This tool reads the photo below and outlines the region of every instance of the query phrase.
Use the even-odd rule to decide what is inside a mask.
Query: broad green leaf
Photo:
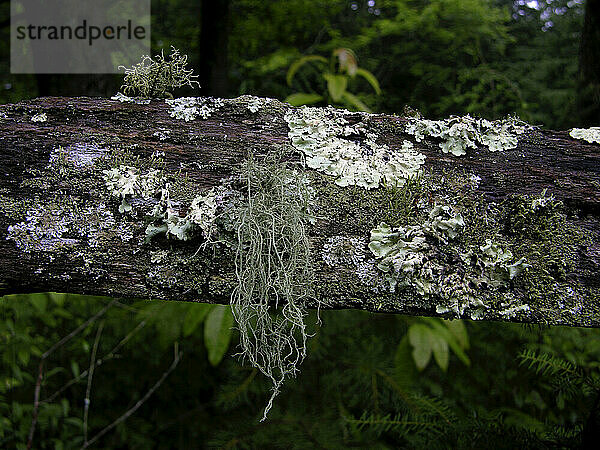
[[[433,332],[431,334],[431,339],[432,347],[434,358],[439,367],[445,372],[447,370],[449,361],[449,353],[448,342],[440,335]]]
[[[456,336],[445,326],[450,322],[445,320],[434,318],[427,318],[427,323],[445,340],[452,350],[456,355],[465,365],[470,366],[470,360]],[[463,339],[467,336],[465,335]]]
[[[216,366],[220,363],[228,348],[231,338],[232,333],[233,317],[229,306],[215,305],[211,310],[206,318],[204,329],[205,346],[208,352],[208,358],[211,365]]]
[[[348,77],[345,75],[338,75],[327,73],[323,74],[323,75],[327,82],[328,91],[334,102],[338,102],[342,100],[342,96],[346,91],[348,81]]]
[[[448,320],[444,322],[446,326],[452,334],[454,336],[455,336],[458,342],[462,348],[467,349],[469,348],[469,343],[468,334],[465,326],[463,321],[459,320]]]
[[[215,306],[210,304],[191,304],[186,315],[183,325],[183,335],[188,336],[192,334],[196,329],[198,325],[202,323],[209,311]]]
[[[286,77],[287,84],[291,86],[293,77],[300,67],[305,64],[312,61],[320,62],[326,64],[327,64],[327,60],[325,57],[318,55],[307,55],[297,60],[291,64],[288,70]]]
[[[412,355],[416,366],[419,370],[423,370],[428,365],[432,352],[432,348],[431,329],[425,325],[419,324],[414,324],[409,328],[408,333],[409,341],[413,348]]]
[[[381,89],[378,81],[376,77],[369,71],[365,69],[360,68],[356,68],[356,75],[363,77],[373,88],[378,95],[382,94],[381,93]]]
[[[42,313],[45,312],[47,304],[48,298],[46,293],[42,293],[38,294],[31,294],[29,297],[30,301],[32,304],[36,309],[38,313]]]
[[[310,93],[295,93],[288,96],[284,101],[294,106],[298,106],[316,103],[323,100],[323,96],[318,94]]]
[[[360,111],[368,112],[372,112],[371,111],[367,105],[362,102],[359,98],[347,91],[346,90],[343,94],[343,99],[346,104],[351,107],[353,107]]]

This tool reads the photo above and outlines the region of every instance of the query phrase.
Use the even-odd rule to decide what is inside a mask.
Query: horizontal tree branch
[[[310,307],[353,308],[385,312],[600,327],[600,145],[571,137],[569,133],[526,127],[509,121],[493,123],[457,119],[445,125],[476,126],[489,133],[458,148],[431,124],[418,118],[314,109],[314,120],[283,102],[246,96],[232,100],[200,99],[178,104],[157,100],[136,103],[94,98],[42,98],[0,107],[0,294],[52,291],[131,298],[227,303],[238,282],[234,266],[236,247],[235,218],[227,219],[227,204],[243,205],[250,195],[239,177],[240,169],[251,154],[258,163],[275,155],[290,168],[303,172],[309,185],[312,221],[307,221],[314,278]],[[515,142],[501,151],[487,141],[504,123]],[[216,221],[202,222],[211,202],[202,197],[217,194]],[[344,156],[349,150],[362,152],[359,159]],[[206,208],[193,219],[194,205]],[[137,180],[128,188],[123,180],[129,176]],[[342,156],[331,156],[336,144]],[[388,171],[379,174],[375,162]]]

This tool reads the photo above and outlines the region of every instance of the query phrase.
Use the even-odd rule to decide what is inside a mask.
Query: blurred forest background
[[[577,448],[590,442],[600,419],[600,334],[598,330],[417,318],[352,311],[321,311],[322,326],[314,328],[300,376],[286,385],[265,422],[258,422],[269,395],[269,381],[233,357],[238,342],[229,308],[220,306],[108,299],[64,294],[7,295],[0,302],[0,448],[28,448],[36,383],[41,373],[38,414],[32,448],[81,448],[86,439],[96,448]],[[200,76],[201,89],[176,94],[232,97],[247,94],[283,99],[300,92],[304,101],[321,105],[339,100],[327,76],[344,75],[353,103],[377,112],[401,113],[406,104],[430,118],[468,113],[494,119],[512,113],[531,123],[554,129],[600,125],[599,93],[600,79],[600,2],[577,0],[329,0],[325,1],[191,0],[152,0],[152,54],[172,45],[189,55],[190,64]],[[122,75],[10,75],[10,1],[0,2],[0,102],[7,103],[44,95],[109,97],[119,91]],[[333,53],[340,48],[351,49],[360,67],[375,77],[353,75]],[[306,61],[291,78],[287,71],[299,61]]]

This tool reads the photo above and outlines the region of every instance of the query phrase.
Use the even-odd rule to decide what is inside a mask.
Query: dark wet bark
[[[63,248],[54,256],[51,251],[23,250],[9,237],[8,228],[27,220],[28,212],[41,204],[68,212],[70,207],[79,212],[102,199],[116,219],[119,201],[108,195],[102,178],[84,168],[80,173],[47,174],[53,149],[84,144],[105,152],[128,148],[131,154],[145,161],[153,154],[164,152],[164,170],[174,178],[183,177],[198,192],[219,184],[222,179],[231,175],[250,150],[259,155],[288,143],[287,126],[283,118],[287,106],[274,100],[254,115],[247,109],[247,100],[231,100],[206,120],[198,119],[188,122],[170,117],[168,104],[156,100],[147,105],[121,103],[105,99],[48,97],[0,107],[0,279],[0,294],[53,291],[135,298],[150,298],[227,303],[235,280],[230,253],[199,252],[191,265],[189,258],[199,246],[198,242],[161,239],[152,245],[143,243],[144,218],[128,218],[134,238],[124,239],[113,230],[104,230],[97,248],[90,249],[90,242],[75,234],[62,236],[71,239],[68,249]],[[534,129],[520,137],[517,149],[493,153],[481,148],[459,158],[440,153],[435,140],[427,139],[416,146],[426,157],[426,169],[440,176],[463,171],[476,174],[481,178],[477,192],[465,192],[498,203],[514,195],[538,195],[544,190],[566,205],[568,225],[583,231],[588,238],[585,244],[579,244],[573,270],[562,283],[582,292],[577,301],[582,310],[577,313],[553,310],[552,314],[541,307],[528,316],[515,318],[494,316],[494,319],[571,325],[600,326],[600,276],[600,146],[571,138],[567,132]],[[344,283],[344,276],[317,262],[315,285],[325,287],[319,292],[331,308],[353,308],[410,314],[436,315],[435,305],[426,300],[404,299],[400,296],[366,294],[353,283]],[[381,141],[392,147],[411,137],[403,133],[404,117],[378,115],[370,117],[369,123],[376,127]],[[318,259],[323,241],[334,231],[339,234],[350,231],[334,217],[316,224],[311,239]],[[163,249],[175,257],[172,264],[153,265],[151,253]],[[32,122],[31,118],[41,112],[47,113],[47,122]],[[375,195],[373,191],[364,191],[365,196]],[[347,216],[352,217],[356,212],[349,210]]]

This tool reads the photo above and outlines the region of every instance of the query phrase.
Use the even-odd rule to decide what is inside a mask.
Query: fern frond
[[[416,405],[420,408],[421,415],[428,416],[437,416],[443,420],[448,425],[454,424],[456,421],[456,416],[449,406],[440,399],[417,394],[412,395],[412,399]]]
[[[575,365],[568,361],[553,355],[545,353],[539,353],[528,349],[521,352],[518,356],[521,366],[527,366],[528,369],[534,370],[537,375],[552,377],[558,376],[567,377],[571,380],[582,380],[582,373]]]
[[[360,418],[344,417],[344,421],[349,425],[360,431],[367,428],[372,432],[378,435],[391,432],[404,436],[426,434],[430,436],[441,432],[441,428],[439,420],[420,415],[416,416],[411,416],[399,414],[393,415],[388,414],[384,415],[380,415],[363,412]]]

